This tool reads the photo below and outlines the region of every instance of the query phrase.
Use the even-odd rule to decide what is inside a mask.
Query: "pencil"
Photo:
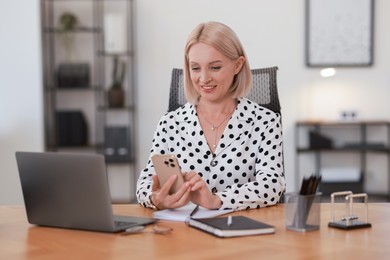
[[[318,186],[321,180],[321,176],[319,175],[311,175],[310,177],[306,178],[305,177],[303,178],[299,194],[302,195],[308,195],[315,194]]]
[[[196,206],[192,211],[189,216],[190,218],[194,216],[198,210],[199,209],[199,205],[196,205]]]

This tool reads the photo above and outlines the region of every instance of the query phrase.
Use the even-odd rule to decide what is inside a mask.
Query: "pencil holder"
[[[303,232],[318,230],[320,226],[320,208],[321,194],[323,193],[318,193],[310,195],[302,195],[295,193],[285,193],[285,207],[286,227],[287,229],[296,231]]]

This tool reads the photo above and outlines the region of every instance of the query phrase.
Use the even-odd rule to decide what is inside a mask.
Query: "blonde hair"
[[[221,23],[212,21],[207,23],[202,23],[195,27],[188,37],[185,47],[184,64],[184,89],[186,98],[189,103],[194,104],[196,103],[199,97],[199,93],[195,89],[192,83],[190,75],[189,62],[188,54],[191,47],[197,43],[203,43],[213,47],[231,60],[235,60],[242,56],[246,59],[239,73],[234,76],[233,82],[229,89],[230,94],[234,98],[243,97],[248,94],[252,86],[252,79],[249,64],[245,52],[239,39],[233,30],[227,26]]]

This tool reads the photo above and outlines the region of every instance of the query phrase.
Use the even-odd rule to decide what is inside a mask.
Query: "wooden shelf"
[[[101,33],[103,30],[101,28],[97,27],[80,27],[70,30],[65,30],[61,28],[55,27],[45,27],[44,29],[43,27],[43,32],[46,33],[61,34],[72,33],[76,34],[77,33],[93,33],[91,34],[97,33]]]

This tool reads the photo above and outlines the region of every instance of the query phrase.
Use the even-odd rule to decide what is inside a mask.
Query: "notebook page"
[[[188,203],[188,204],[182,207],[175,209],[170,209],[162,210],[154,212],[154,218],[164,220],[168,220],[184,222],[189,216],[194,208],[196,207],[196,205],[192,203]],[[194,214],[192,218],[197,219],[205,218],[209,218],[218,216],[233,212],[233,210],[211,210],[201,207],[199,207],[198,211]]]

